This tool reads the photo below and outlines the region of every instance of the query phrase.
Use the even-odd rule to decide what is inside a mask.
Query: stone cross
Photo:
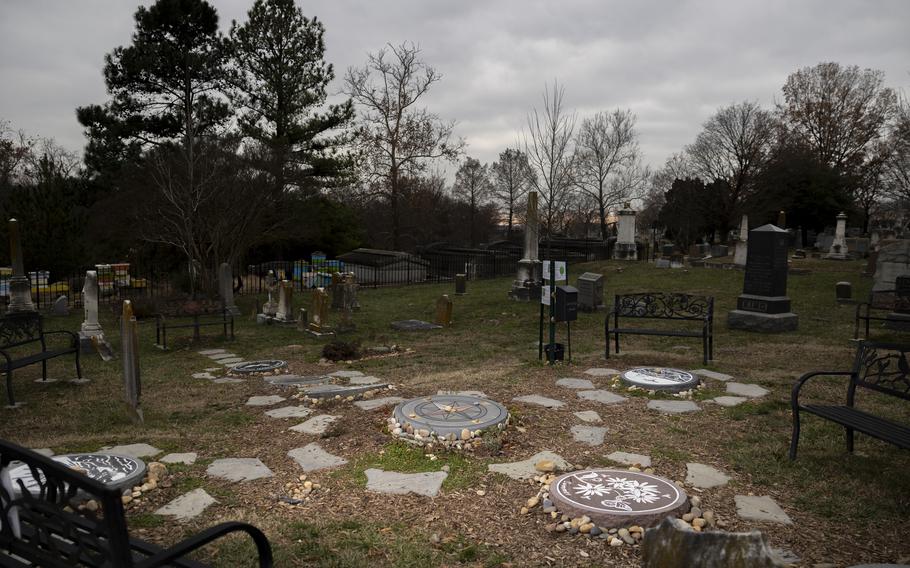
[[[218,282],[220,295],[224,305],[224,309],[227,314],[236,316],[240,315],[240,311],[235,302],[234,298],[233,281],[233,277],[230,265],[226,262],[220,264],[219,271]]]
[[[283,322],[294,322],[295,320],[293,310],[293,283],[285,280],[280,282],[279,287],[279,301],[276,319]]]
[[[316,288],[313,292],[311,306],[309,313],[310,317],[309,330],[317,332],[322,332],[327,326],[329,302],[330,302],[328,294],[324,288]]]
[[[140,403],[141,388],[139,358],[138,324],[133,312],[130,300],[124,300],[123,305],[121,323],[121,342],[125,396],[129,411],[134,421],[142,423],[144,419]]]
[[[9,287],[10,301],[8,307],[8,313],[36,311],[31,295],[31,284],[25,272],[19,232],[18,221],[14,218],[9,220],[10,253],[13,266],[13,274],[9,281]]]
[[[453,303],[449,296],[445,294],[436,301],[436,309],[435,324],[442,326],[447,326],[452,323],[453,309]]]

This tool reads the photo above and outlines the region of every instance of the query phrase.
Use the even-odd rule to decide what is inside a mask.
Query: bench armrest
[[[43,336],[54,335],[68,335],[70,338],[73,347],[79,347],[79,339],[75,333],[67,330],[58,330],[56,331],[47,331],[43,332]]]
[[[817,376],[852,376],[854,371],[816,371],[802,375],[792,387],[791,398],[791,405],[795,413],[798,407],[798,399],[800,391],[806,382],[810,379]]]
[[[271,546],[265,534],[259,529],[247,523],[233,521],[220,524],[205,530],[198,534],[186,539],[167,549],[137,563],[136,568],[150,568],[166,566],[176,559],[182,558],[191,552],[221,537],[233,532],[246,532],[252,539],[257,549],[259,568],[272,568],[273,562]]]

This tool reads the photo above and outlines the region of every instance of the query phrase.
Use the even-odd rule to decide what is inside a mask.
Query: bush
[[[340,341],[333,341],[324,346],[322,354],[324,358],[333,361],[337,361],[357,359],[360,357],[360,348],[359,344]]]

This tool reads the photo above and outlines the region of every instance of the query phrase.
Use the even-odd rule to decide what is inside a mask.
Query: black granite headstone
[[[788,267],[787,262],[788,232],[769,224],[750,231],[743,294],[737,299],[737,310],[775,314],[790,312],[790,300],[786,297]]]

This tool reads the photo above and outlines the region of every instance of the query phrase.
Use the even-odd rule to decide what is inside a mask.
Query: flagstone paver
[[[309,386],[329,383],[332,379],[326,375],[303,376],[292,374],[287,374],[283,375],[265,375],[263,378],[265,382],[275,385],[284,386]]]
[[[189,465],[194,464],[199,455],[194,452],[189,452],[185,453],[170,453],[157,460],[163,463],[170,464],[182,464]]]
[[[264,396],[253,396],[249,398],[245,404],[248,406],[270,406],[284,401],[287,399],[278,395],[266,395]]]
[[[232,377],[225,377],[219,378],[214,380],[213,383],[218,384],[233,384],[245,382],[241,379]]]
[[[394,396],[392,397],[387,397],[365,400],[354,401],[354,405],[364,410],[372,410],[386,406],[398,404],[404,400],[403,398]]]
[[[163,452],[159,449],[146,443],[134,443],[136,444],[120,445],[111,447],[105,446],[100,450],[108,453],[124,455],[140,459],[143,458],[151,458]]]
[[[707,378],[724,382],[730,381],[734,378],[729,375],[705,369],[698,369],[690,371],[690,372],[704,378]]]
[[[625,402],[626,398],[606,390],[588,390],[584,391],[577,391],[577,396],[585,400],[599,402],[605,404],[615,404]]]
[[[651,460],[650,456],[633,453],[624,452],[620,451],[616,451],[606,456],[610,460],[629,466],[638,466],[646,468],[651,466]]]
[[[439,492],[442,484],[449,474],[445,471],[417,473],[401,473],[371,468],[365,471],[367,478],[367,491],[391,494],[402,494],[413,493],[424,496],[435,497]]]
[[[337,467],[344,465],[349,461],[346,459],[329,453],[316,443],[314,442],[303,447],[290,450],[287,455],[293,459],[306,472],[308,472]]]
[[[348,380],[348,385],[369,385],[381,382],[380,378],[373,376],[358,376],[354,377],[350,377]]]
[[[253,480],[271,477],[275,474],[258,458],[224,458],[216,460],[209,465],[206,472],[208,475],[236,482]]]
[[[269,410],[265,412],[267,416],[280,419],[285,418],[303,418],[308,416],[314,411],[305,405],[300,405],[298,406],[287,406]]]
[[[662,413],[671,414],[678,414],[701,411],[701,409],[695,402],[684,400],[650,400],[647,405],[648,408]]]
[[[325,433],[333,422],[341,418],[340,416],[328,415],[318,415],[302,423],[290,428],[293,431],[309,434],[317,434],[317,435]]]
[[[193,373],[191,376],[196,379],[207,379],[211,380],[217,378],[216,376],[208,372],[199,372],[197,373]]]
[[[610,368],[591,368],[583,372],[589,376],[600,377],[604,377],[618,375],[621,373],[618,370]]]
[[[548,450],[544,450],[536,454],[525,460],[513,462],[493,464],[488,465],[488,471],[503,474],[513,479],[520,480],[529,479],[540,473],[536,470],[535,465],[541,461],[547,460],[552,461],[555,465],[557,470],[563,470],[567,469],[569,465],[563,457]]]
[[[713,402],[721,406],[726,407],[733,407],[748,401],[749,399],[745,397],[737,396],[719,396],[709,400],[709,402]]]
[[[208,368],[205,368],[203,371],[211,373],[216,372],[220,372],[224,370],[220,367],[212,367]]]
[[[565,402],[535,394],[536,395],[526,395],[518,397],[514,397],[513,401],[542,406],[548,408],[558,408],[564,406]]]
[[[592,446],[601,445],[608,430],[606,427],[602,427],[585,425],[575,425],[571,427],[571,432],[575,441],[583,443]]]
[[[198,488],[178,497],[154,512],[158,515],[170,516],[179,521],[188,520],[200,515],[207,507],[218,502],[202,488]]]
[[[602,422],[600,415],[596,411],[589,410],[576,412],[573,414],[579,419],[585,422],[594,423],[598,423]]]
[[[354,396],[368,391],[389,386],[383,382],[371,385],[350,385],[321,384],[303,388],[302,390],[308,397],[325,399],[338,397],[343,398],[350,396]]]
[[[237,357],[237,355],[233,353],[225,352],[221,352],[219,353],[210,355],[209,358],[215,361],[219,361],[224,359]]]
[[[687,470],[686,483],[690,484],[696,487],[704,489],[725,485],[729,482],[731,478],[721,471],[711,466],[697,463],[687,463]]]
[[[566,388],[579,389],[595,389],[594,384],[590,380],[574,378],[562,378],[556,381],[556,385]]]
[[[240,364],[245,362],[242,357],[232,357],[218,360],[218,363],[227,366],[235,365]]]
[[[198,351],[198,354],[206,356],[216,355],[222,353],[226,353],[227,351],[226,349],[222,349],[218,348],[220,349],[210,349]]]
[[[488,398],[484,392],[477,390],[465,390],[461,391],[455,390],[438,390],[436,395],[449,395],[468,396],[472,396],[484,398]]]
[[[736,495],[734,498],[738,516],[745,520],[776,523],[783,524],[792,524],[792,521],[785,511],[769,496],[750,496]]]
[[[349,378],[360,377],[364,376],[364,373],[359,371],[353,370],[339,370],[331,373],[330,372],[328,376],[343,378]]]
[[[728,394],[753,398],[758,398],[767,395],[770,391],[762,387],[752,384],[731,382],[726,385],[726,390]]]

